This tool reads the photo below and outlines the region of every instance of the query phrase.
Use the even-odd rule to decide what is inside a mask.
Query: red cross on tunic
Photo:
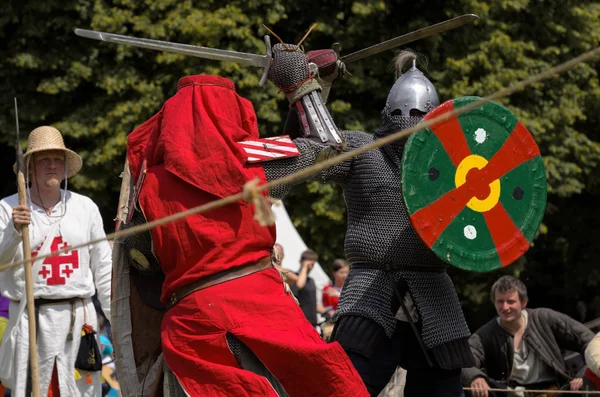
[[[42,270],[39,271],[38,274],[42,275],[45,280],[51,272],[44,266],[43,265]],[[32,256],[34,256],[33,253]]]
[[[69,266],[66,266],[65,269],[62,270],[62,273],[66,275],[67,279],[68,278],[71,276],[69,275],[73,273],[73,271]]]
[[[66,284],[66,278],[61,275],[61,271],[68,279],[73,272],[73,269],[78,269],[79,265],[78,250],[74,250],[69,255],[57,255],[45,258],[44,262],[41,264],[46,265],[50,265],[50,270],[45,266],[38,273],[45,279],[48,285],[62,285]],[[63,243],[62,236],[55,236],[51,244],[51,251],[55,251],[67,247],[67,242]],[[38,250],[31,254],[34,259],[38,254]],[[72,268],[68,266],[61,270],[61,265],[72,265]]]

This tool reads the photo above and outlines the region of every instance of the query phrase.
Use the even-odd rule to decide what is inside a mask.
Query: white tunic
[[[96,291],[104,313],[110,322],[111,269],[112,271],[111,250],[107,240],[94,245],[80,248],[43,260],[40,271],[33,275],[34,285],[34,297],[49,299],[84,298],[73,305],[69,303],[40,306],[37,340],[39,377],[42,396],[46,394],[51,378],[54,363],[56,360],[61,396],[101,396],[100,372],[92,373],[93,384],[86,383],[87,373],[83,372],[80,380],[75,381],[74,364],[79,347],[81,328],[85,321],[97,330],[97,317],[91,298]],[[54,250],[76,245],[105,236],[102,220],[97,205],[87,197],[66,191],[66,211],[61,200],[53,209],[49,217],[43,209],[33,203],[30,230],[32,256],[36,255],[45,238],[52,238],[50,249]],[[0,201],[0,264],[15,262],[23,259],[21,237],[14,228],[12,218],[12,208],[18,205],[18,198],[16,194]],[[25,396],[27,377],[28,349],[28,321],[26,310],[19,324],[16,359],[14,363],[13,397]],[[11,300],[7,335],[14,326],[19,303],[25,290],[23,265],[0,273],[0,293]],[[73,327],[73,341],[67,341],[67,336],[71,328],[72,310],[75,309],[75,323]],[[53,236],[47,236],[56,220],[60,222]]]
[[[529,385],[537,383],[546,382],[555,380],[555,376],[553,375],[553,371],[528,344],[526,340],[522,340],[519,349],[514,348],[513,365],[510,379],[521,385]],[[522,314],[524,319],[524,326],[527,327],[528,323],[528,314],[526,310],[522,310]]]
[[[585,352],[585,360],[588,367],[595,375],[600,377],[600,332],[595,335],[595,336],[592,340],[588,345]]]

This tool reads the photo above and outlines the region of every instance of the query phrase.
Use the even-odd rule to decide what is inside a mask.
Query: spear
[[[33,286],[32,265],[25,263],[24,268],[26,289],[29,333],[29,346],[30,366],[32,381],[32,391],[33,397],[40,397],[40,390],[36,341],[36,324],[34,303]],[[19,134],[19,124],[17,102],[16,96],[14,99],[15,105],[16,131],[16,154],[17,174],[18,196],[19,205],[27,205],[26,187],[24,173],[24,161]],[[31,251],[29,229],[29,225],[22,225],[21,231],[23,243],[23,255],[25,260],[31,260]]]

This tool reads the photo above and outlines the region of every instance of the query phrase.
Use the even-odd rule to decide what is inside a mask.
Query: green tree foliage
[[[84,170],[70,182],[76,190],[91,196],[101,207],[107,230],[112,231],[127,134],[157,111],[175,91],[179,77],[207,72],[233,79],[240,94],[253,101],[263,136],[279,134],[287,111],[287,101],[270,82],[258,88],[260,69],[88,40],[74,35],[74,28],[80,28],[255,53],[264,53],[264,23],[286,42],[298,43],[313,22],[318,24],[303,44],[305,51],[330,47],[335,41],[342,44],[342,55],[461,14],[476,13],[482,20],[440,35],[418,41],[408,46],[422,55],[420,66],[437,86],[442,100],[468,95],[482,96],[569,59],[600,44],[600,4],[589,0],[553,0],[351,1],[321,2],[270,0],[260,1],[100,0],[6,0],[0,15],[0,38],[3,44],[0,60],[0,122],[5,179],[4,194],[15,192],[11,171],[14,122],[12,97],[19,97],[22,135],[39,125],[52,124],[65,133],[67,144],[84,156]],[[478,325],[491,312],[488,297],[489,284],[502,273],[520,273],[539,297],[532,296],[532,305],[547,305],[546,298],[563,296],[557,308],[569,312],[577,298],[591,299],[599,282],[597,235],[600,218],[594,211],[600,196],[598,165],[600,158],[600,91],[598,79],[600,60],[593,61],[500,101],[523,120],[542,150],[549,184],[548,209],[541,232],[525,258],[506,269],[484,275],[451,270],[468,316]],[[390,51],[347,65],[351,75],[335,84],[328,104],[340,128],[373,131],[378,125],[387,94],[396,77],[391,63],[394,53]],[[345,230],[345,208],[340,187],[310,182],[296,188],[284,202],[306,243],[320,253],[325,267],[336,257],[342,256]]]

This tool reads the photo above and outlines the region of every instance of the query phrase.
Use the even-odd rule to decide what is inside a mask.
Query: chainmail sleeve
[[[265,162],[263,166],[268,182],[296,173],[316,164],[318,158],[322,151],[330,147],[305,138],[297,138],[294,141],[301,154],[297,157],[283,159]],[[353,160],[350,159],[324,170],[317,174],[272,188],[269,192],[272,197],[280,199],[286,196],[294,185],[309,180],[317,180],[321,183],[335,182],[341,185],[345,184],[351,169]],[[348,143],[344,152],[349,151],[359,146],[361,142],[361,134],[368,135],[361,132],[355,131],[343,131],[341,134]]]

